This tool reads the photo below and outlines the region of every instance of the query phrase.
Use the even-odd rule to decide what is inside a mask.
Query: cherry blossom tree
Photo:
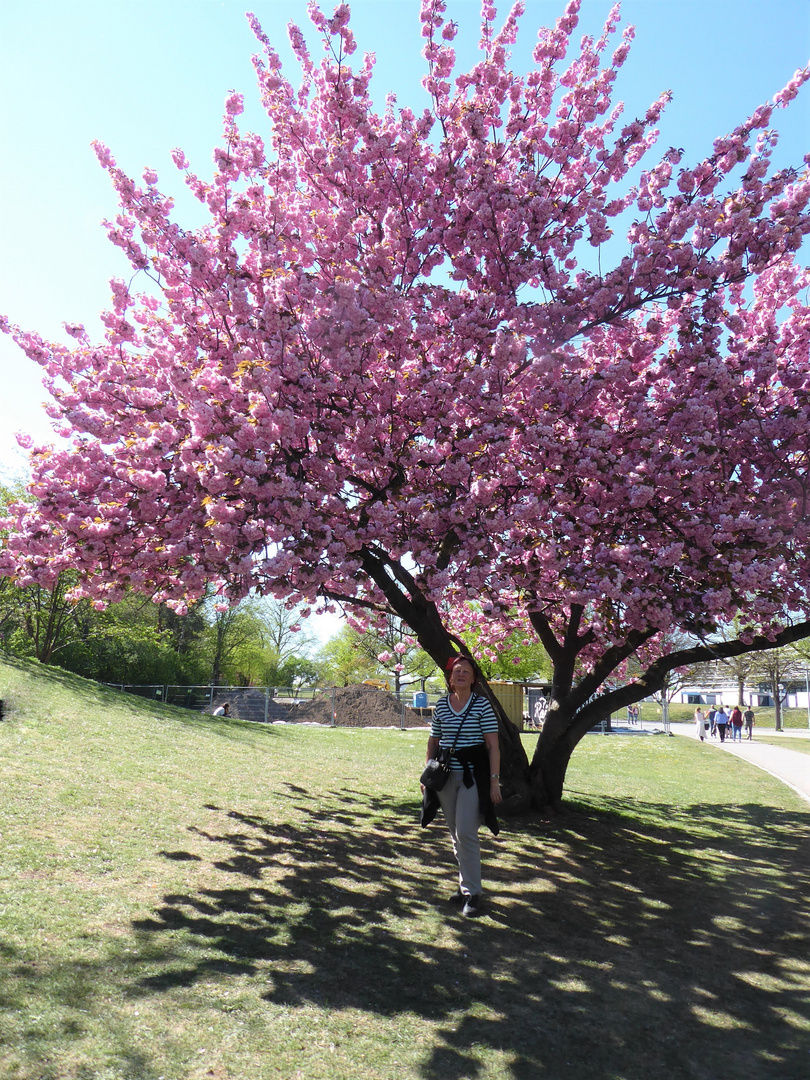
[[[181,608],[215,582],[225,603],[255,591],[307,606],[339,604],[362,620],[397,615],[441,668],[459,648],[473,600],[496,636],[520,630],[536,634],[554,665],[551,709],[530,763],[512,726],[501,718],[502,770],[511,808],[559,802],[569,756],[596,718],[655,691],[670,670],[701,659],[770,647],[807,634],[808,474],[810,455],[808,272],[797,258],[810,225],[808,163],[774,171],[772,119],[810,76],[805,69],[695,163],[675,148],[653,151],[664,96],[639,117],[626,119],[611,93],[633,38],[613,9],[601,37],[573,45],[580,0],[571,0],[553,28],[539,30],[530,72],[515,74],[508,59],[523,8],[517,2],[499,29],[490,0],[483,0],[479,63],[455,75],[454,35],[441,0],[422,0],[429,108],[421,116],[391,100],[380,114],[370,96],[373,56],[351,67],[355,44],[345,3],[331,16],[309,9],[324,42],[324,59],[313,62],[302,31],[291,27],[291,41],[303,73],[298,89],[285,78],[276,51],[251,16],[263,52],[254,60],[268,125],[265,136],[239,129],[242,97],[230,95],[213,178],[197,176],[180,150],[173,159],[211,220],[204,228],[183,229],[150,169],[139,183],[120,171],[106,146],[96,150],[118,193],[120,212],[107,229],[134,269],[129,280],[114,280],[101,343],[71,325],[72,348],[2,322],[51,380],[51,415],[72,446],[32,451],[34,508],[20,506],[2,557],[2,573],[48,586],[67,568],[80,573],[80,593],[103,605],[131,587]],[[676,629],[696,635],[697,645],[673,654],[655,643]],[[736,640],[712,646],[714,627],[739,615],[744,630]],[[609,259],[614,230],[626,233],[625,250]],[[623,680],[622,665],[637,656],[641,673]]]

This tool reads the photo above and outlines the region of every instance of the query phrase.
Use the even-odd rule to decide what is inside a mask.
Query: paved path
[[[810,804],[810,753],[790,749],[791,740],[798,738],[810,738],[810,732],[796,731],[795,729],[777,735],[784,744],[778,746],[757,741],[756,736],[753,740],[734,743],[727,741],[721,744],[718,738],[705,740],[706,745],[712,746],[745,759],[754,765],[766,771],[791,787]],[[673,733],[697,738],[695,724],[673,723],[671,727]],[[778,733],[768,730],[767,734],[771,736]]]

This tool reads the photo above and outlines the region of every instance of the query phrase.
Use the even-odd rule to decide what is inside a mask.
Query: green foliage
[[[487,649],[482,647],[479,634],[471,627],[464,635],[465,643],[477,661],[484,675],[487,680],[519,681],[532,679],[547,680],[551,678],[551,662],[545,650],[536,638],[527,638],[523,632],[515,631],[499,646],[495,660],[487,656]]]
[[[297,612],[287,610],[283,604],[250,598],[231,610],[217,611],[212,601],[198,604],[182,617],[166,607],[132,594],[98,612],[86,600],[74,601],[69,594],[76,580],[72,572],[63,572],[53,590],[35,586],[20,589],[9,578],[0,578],[0,649],[10,655],[40,659],[101,682],[124,684],[207,684],[305,686],[317,681],[317,669],[306,654],[313,640],[297,627]],[[0,489],[0,502],[12,498],[7,489]]]
[[[435,663],[427,653],[416,645],[406,626],[398,619],[388,615],[383,626],[360,633],[346,625],[317,653],[316,660],[322,683],[326,685],[352,685],[371,679],[385,681],[397,694],[403,686],[438,678],[439,673]]]
[[[348,625],[344,625],[316,654],[315,661],[319,675],[318,681],[325,686],[344,686],[360,683],[367,679],[376,678],[378,671],[378,664],[375,657],[361,647],[361,636]]]
[[[99,613],[90,609],[76,616],[76,636],[55,656],[60,665],[79,674],[104,682],[128,684],[194,684],[207,681],[208,664],[199,647],[200,626],[205,624],[194,611],[182,619],[165,609],[135,596],[131,596]]]
[[[292,656],[281,662],[277,660],[269,660],[265,668],[265,677],[261,685],[298,689],[315,686],[319,683],[319,668],[314,661],[306,657]]]
[[[211,601],[206,605],[209,621],[205,634],[206,649],[210,662],[209,676],[203,681],[224,685],[245,685],[294,686],[310,685],[315,677],[315,669],[306,655],[312,645],[312,637],[300,628],[298,611],[286,607],[283,603],[252,596],[234,607],[219,611]]]

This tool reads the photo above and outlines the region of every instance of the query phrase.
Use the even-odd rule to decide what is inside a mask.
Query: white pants
[[[480,895],[482,891],[481,878],[480,845],[478,834],[481,818],[477,785],[467,788],[463,785],[463,772],[451,772],[444,787],[438,794],[442,808],[451,836],[454,854],[459,865],[459,886],[461,893],[469,895]]]

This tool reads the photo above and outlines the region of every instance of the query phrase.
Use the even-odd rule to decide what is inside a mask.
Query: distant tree
[[[198,672],[202,659],[201,654],[202,640],[206,630],[205,602],[202,600],[187,606],[183,613],[177,612],[165,604],[151,605],[157,612],[156,629],[161,633],[167,632],[170,636],[171,646],[181,660],[181,666],[184,664]],[[140,617],[148,617],[146,609],[140,609]],[[192,682],[200,682],[199,675],[195,674]]]
[[[660,706],[664,724],[669,723],[669,713],[670,705],[686,686],[691,683],[691,675],[688,669],[675,670],[666,673],[662,686],[654,693],[653,698]]]
[[[264,598],[258,604],[256,609],[262,628],[262,639],[264,647],[275,657],[277,662],[281,664],[294,657],[302,657],[310,653],[315,644],[315,638],[303,621],[300,609],[282,602]]]
[[[292,685],[286,680],[295,671],[302,677],[307,670],[304,660],[313,643],[313,637],[302,629],[299,613],[280,602],[258,597],[249,597],[236,606],[227,606],[211,599],[208,604],[209,629],[208,633],[211,662],[211,680],[214,685],[226,683],[246,685]]]
[[[77,601],[72,592],[76,584],[76,573],[66,570],[60,573],[50,588],[34,584],[17,591],[12,600],[16,629],[7,637],[8,649],[22,655],[32,655],[42,662],[48,664],[55,662],[59,654],[78,638],[77,616],[89,609],[89,603],[86,599]]]
[[[774,703],[775,715],[775,729],[779,731],[783,730],[783,707],[786,695],[786,683],[804,677],[804,661],[794,648],[777,648],[758,654],[751,672],[751,678],[767,685]]]
[[[89,608],[73,613],[77,631],[73,638],[55,657],[60,666],[103,682],[133,684],[193,684],[208,681],[202,633],[205,624],[195,610],[183,618],[167,612],[136,594],[128,594],[124,599],[99,611]]]
[[[252,674],[258,670],[262,662],[262,623],[249,599],[236,606],[211,609],[208,634],[210,663],[209,681],[214,685],[250,685]]]
[[[422,685],[437,672],[435,661],[420,647],[406,624],[396,616],[388,614],[356,634],[356,649],[376,663],[376,676],[392,683],[394,692],[398,698],[403,687],[417,681]]]
[[[733,682],[737,688],[736,699],[738,705],[745,704],[745,688],[758,662],[758,654],[751,652],[694,665],[689,669],[693,681],[698,684],[705,683],[713,686],[719,683]],[[714,633],[707,640],[714,642],[732,641],[738,638],[745,628],[738,618],[729,623],[717,626]]]
[[[344,625],[332,638],[324,644],[315,656],[315,661],[320,674],[319,681],[326,686],[333,685],[346,686],[356,684],[377,676],[379,665],[375,655],[361,647],[362,635],[348,625]]]
[[[499,633],[494,635],[490,617],[484,615],[479,604],[467,604],[465,612],[459,614],[458,626],[466,644],[477,659],[480,667],[487,679],[513,680],[536,679],[549,680],[552,673],[552,664],[546,651],[535,635],[521,630],[501,627]]]
[[[0,648],[24,656],[32,656],[102,682],[123,683],[192,683],[207,679],[202,656],[201,635],[206,625],[200,604],[193,604],[182,616],[165,605],[157,605],[130,590],[119,601],[100,609],[72,595],[77,579],[75,572],[61,571],[48,589],[35,583],[21,588],[9,576],[0,576]],[[11,503],[24,502],[27,497],[21,482],[0,486],[0,520]],[[0,544],[6,535],[0,528]]]
[[[756,654],[750,653],[736,657],[732,657],[718,662],[718,667],[727,673],[729,678],[733,681],[737,689],[736,704],[742,706],[745,702],[745,690],[750,681],[751,674],[756,665]]]
[[[692,684],[696,676],[696,665],[677,667],[663,673],[660,683],[651,696],[660,707],[663,723],[668,724],[670,706],[677,696],[688,686]],[[663,651],[672,655],[702,644],[689,635],[671,631],[663,636],[661,646]],[[643,659],[634,657],[629,660],[624,673],[628,679],[643,677],[644,671]]]
[[[320,670],[315,661],[305,656],[288,656],[281,664],[271,661],[267,662],[264,669],[263,685],[278,687],[290,688],[294,691],[318,685],[320,678]]]
[[[20,626],[22,615],[20,608],[21,590],[15,586],[11,578],[7,576],[0,576],[0,647],[7,651],[12,651],[11,638]],[[21,486],[0,484],[0,521],[4,518],[9,505],[24,501],[25,496]],[[7,531],[0,526],[0,546],[5,542]]]

